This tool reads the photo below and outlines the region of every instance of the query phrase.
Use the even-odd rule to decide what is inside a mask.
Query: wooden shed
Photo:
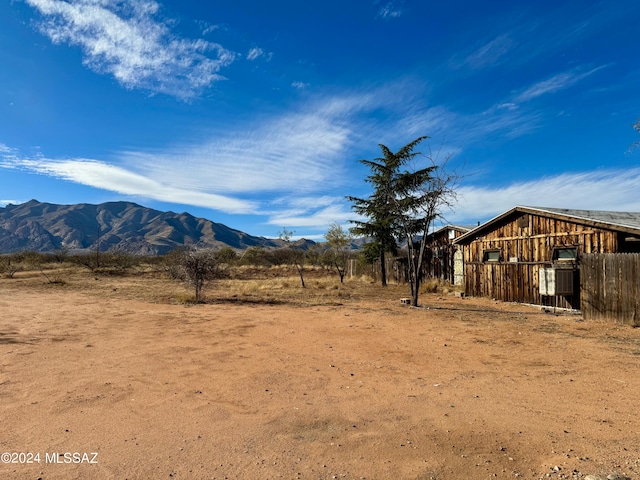
[[[463,265],[462,246],[454,244],[455,240],[470,230],[470,227],[451,225],[447,225],[440,228],[427,236],[427,247],[425,260],[423,264],[423,274],[429,277],[441,279],[455,285],[463,285]]]
[[[465,295],[483,296],[505,301],[580,309],[580,257],[586,254],[640,252],[640,212],[616,212],[516,206],[510,210],[467,232],[455,240],[455,244],[463,246]]]

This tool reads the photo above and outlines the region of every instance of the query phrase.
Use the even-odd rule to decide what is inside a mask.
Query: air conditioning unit
[[[573,295],[574,291],[574,278],[575,272],[573,269],[561,268],[539,268],[539,290],[540,294],[545,296],[568,295]]]

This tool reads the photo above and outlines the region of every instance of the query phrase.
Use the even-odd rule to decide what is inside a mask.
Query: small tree
[[[322,262],[323,252],[319,245],[316,244],[309,248],[306,253],[306,257],[309,263],[314,267],[318,266],[322,266]]]
[[[330,227],[325,237],[331,248],[331,257],[333,266],[335,266],[340,278],[340,283],[344,283],[344,278],[350,254],[350,246],[352,239],[350,232],[345,232],[339,224],[333,223]]]
[[[7,274],[8,278],[12,278],[18,270],[18,264],[17,266],[16,256],[13,254],[8,254],[4,255],[0,255],[0,273],[4,272]]]
[[[179,264],[182,280],[193,286],[195,295],[195,301],[199,303],[203,300],[202,292],[205,285],[212,280],[225,277],[227,264],[223,263],[218,252],[208,249],[192,249],[183,252],[179,260]]]
[[[101,233],[101,227],[98,223],[97,232],[97,237],[95,251],[95,269],[99,269],[101,265],[100,261],[101,261],[100,255]],[[92,271],[93,271],[93,268],[89,267]]]
[[[291,263],[291,253],[288,247],[282,247],[284,248],[269,249],[265,251],[265,260],[269,266],[276,266],[285,265]]]
[[[217,253],[218,258],[223,264],[232,265],[238,261],[238,255],[236,251],[232,248],[228,246],[224,246]]]
[[[55,258],[58,263],[61,263],[65,261],[69,255],[69,247],[65,245],[61,245],[60,247],[53,252]]]
[[[265,266],[269,263],[266,258],[266,253],[264,249],[259,246],[251,246],[245,250],[243,254],[239,257],[238,262],[244,265],[261,266]]]
[[[279,239],[284,241],[290,253],[289,259],[295,266],[300,277],[302,288],[306,288],[304,277],[304,252],[300,249],[295,247],[291,240],[294,232],[292,231],[288,231],[285,227],[279,235]]]
[[[330,248],[326,248],[322,253],[319,260],[321,267],[325,270],[333,270],[334,266],[334,251]]]
[[[358,260],[361,265],[372,265],[380,259],[379,244],[375,241],[373,242],[365,243],[362,247],[358,255]]]

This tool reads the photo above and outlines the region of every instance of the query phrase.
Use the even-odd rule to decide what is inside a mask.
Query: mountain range
[[[282,240],[256,237],[204,218],[198,218],[186,213],[163,212],[128,202],[109,202],[96,205],[88,204],[59,205],[33,200],[17,205],[9,204],[0,210],[0,254],[26,250],[49,252],[64,248],[75,253],[94,250],[105,251],[109,250],[148,255],[164,254],[178,247],[197,246],[212,248],[229,247],[239,250],[254,246],[273,248],[284,246]],[[315,243],[309,240],[296,242],[303,247]]]

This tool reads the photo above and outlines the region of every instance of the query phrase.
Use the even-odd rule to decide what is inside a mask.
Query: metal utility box
[[[573,295],[574,291],[574,278],[575,272],[573,269],[563,268],[539,268],[539,287],[540,295],[548,296],[565,295]]]

